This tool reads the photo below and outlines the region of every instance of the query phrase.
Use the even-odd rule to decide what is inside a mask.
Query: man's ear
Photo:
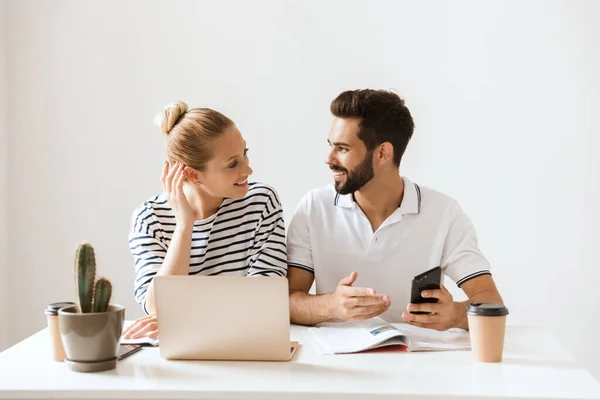
[[[389,162],[393,162],[394,151],[393,146],[390,142],[384,142],[378,146],[378,148],[375,153],[379,164],[381,165],[385,164]]]

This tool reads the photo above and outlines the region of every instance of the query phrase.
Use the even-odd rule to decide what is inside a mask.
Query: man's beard
[[[329,166],[331,170],[345,172],[346,176],[345,182],[335,182],[335,190],[340,194],[344,195],[356,192],[369,182],[374,176],[374,171],[372,163],[372,152],[368,152],[363,161],[350,172],[342,167],[333,165]]]

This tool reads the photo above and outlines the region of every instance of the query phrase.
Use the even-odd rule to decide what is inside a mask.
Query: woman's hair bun
[[[188,107],[186,103],[180,101],[176,101],[168,104],[164,109],[164,110],[156,115],[155,122],[160,129],[162,133],[168,136],[173,128],[184,114],[188,111]]]

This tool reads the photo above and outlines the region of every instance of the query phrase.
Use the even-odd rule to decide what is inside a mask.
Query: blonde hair
[[[197,170],[203,170],[206,164],[213,157],[214,142],[229,126],[233,125],[233,121],[217,111],[207,108],[196,108],[188,110],[187,104],[180,101],[168,104],[155,118],[155,122],[166,137],[167,157],[169,161],[181,163]]]

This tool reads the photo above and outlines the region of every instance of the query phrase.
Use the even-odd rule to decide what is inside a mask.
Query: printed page
[[[470,349],[470,341],[468,331],[462,329],[456,328],[441,332],[435,330],[417,327],[407,324],[393,324],[397,329],[408,337],[409,345],[409,351],[454,350],[466,350]]]
[[[320,352],[324,354],[349,353],[361,351],[377,347],[382,344],[388,345],[397,344],[406,344],[401,332],[391,325],[377,317],[369,320],[357,322],[351,322],[327,323],[321,324],[317,327],[308,329],[308,333],[312,340],[317,342],[315,348]]]

